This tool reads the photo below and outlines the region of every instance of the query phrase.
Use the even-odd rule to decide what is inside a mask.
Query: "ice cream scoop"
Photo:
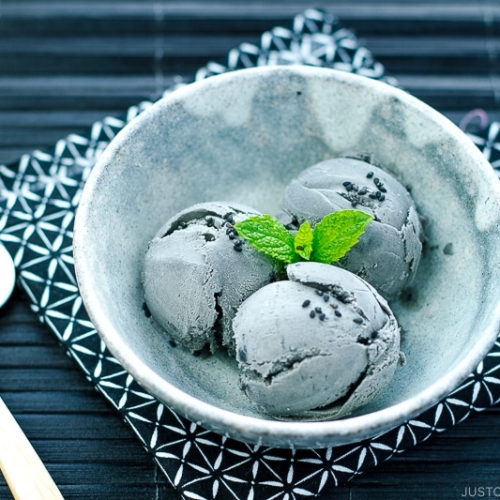
[[[274,279],[279,266],[270,257],[258,252],[238,237],[233,228],[235,222],[258,212],[244,205],[216,202],[211,202],[191,206],[169,219],[149,244],[143,264],[142,279],[146,308],[156,322],[164,328],[172,340],[194,352],[208,345],[212,352],[221,344],[232,351],[232,320],[239,305],[251,294]]]
[[[395,298],[411,281],[420,261],[423,234],[419,216],[412,198],[404,186],[389,173],[365,161],[344,157],[321,162],[306,169],[286,187],[282,211],[277,217],[292,230],[306,220],[314,225],[329,213],[354,207],[373,216],[373,220],[366,228],[358,243],[337,264],[365,279],[387,299]]]
[[[400,331],[397,322],[386,301],[367,283],[356,275],[338,267],[320,263],[302,262],[287,266],[288,280],[271,283],[257,291],[242,303],[233,321],[237,359],[241,373],[240,381],[242,389],[260,410],[279,418],[329,419],[343,417],[377,397],[391,380],[400,358]]]

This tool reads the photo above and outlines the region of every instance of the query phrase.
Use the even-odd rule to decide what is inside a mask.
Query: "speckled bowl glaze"
[[[500,185],[487,162],[468,138],[445,117],[403,91],[363,77],[327,69],[298,66],[280,66],[234,71],[183,87],[152,106],[120,132],[100,158],[85,187],[75,223],[74,252],[77,276],[86,309],[108,348],[141,385],[161,401],[202,426],[240,440],[280,447],[328,447],[354,442],[378,434],[412,418],[434,404],[463,381],[487,353],[497,337],[500,319]],[[420,214],[424,217],[427,242],[412,290],[390,304],[403,330],[402,347],[408,363],[398,368],[394,379],[382,395],[347,419],[319,422],[277,421],[258,413],[238,387],[237,363],[222,352],[202,359],[169,344],[168,337],[147,318],[143,310],[143,293],[140,281],[141,263],[149,240],[169,217],[192,204],[215,200],[235,201],[272,214],[279,208],[286,184],[306,167],[349,149],[368,151],[410,189]]]

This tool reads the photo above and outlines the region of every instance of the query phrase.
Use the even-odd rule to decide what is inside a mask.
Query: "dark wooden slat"
[[[187,35],[150,37],[146,34],[135,39],[128,37],[111,37],[99,39],[61,38],[39,40],[35,38],[23,39],[0,40],[0,71],[3,76],[30,75],[36,76],[63,73],[77,75],[146,75],[156,72],[160,66],[164,74],[186,71],[194,72],[209,60],[224,61],[228,51],[244,42],[259,44],[259,36],[245,36],[240,34],[233,36],[191,36]],[[488,73],[492,58],[497,51],[497,41],[487,41],[484,36],[463,38],[447,37],[429,37],[385,38],[365,36],[367,44],[391,73],[400,72],[423,74],[438,72],[466,75]]]
[[[74,455],[74,450],[72,446],[68,446],[68,440],[59,440],[53,439],[47,440],[41,439],[37,439],[36,443],[38,451],[45,454],[50,455],[50,460],[52,464],[62,464],[66,463],[79,464],[85,464],[88,466],[94,462],[103,464],[108,463],[118,465],[122,467],[137,463],[138,445],[136,437],[129,437],[131,438],[112,442],[108,440],[102,440],[102,446],[95,446],[96,443],[88,440],[80,440],[78,447],[78,454]],[[148,474],[150,477],[153,472],[152,464],[147,463]],[[143,466],[139,460],[139,466],[145,470]],[[165,477],[164,482],[168,482]]]
[[[29,370],[24,367],[17,369],[0,367],[0,394],[10,392],[23,392],[41,391],[44,393],[48,391],[58,391],[60,394],[74,391],[89,392],[94,393],[94,389],[92,388],[83,374],[73,363],[70,367],[65,367],[61,369],[51,368]],[[97,398],[93,398],[94,404]]]
[[[54,345],[54,339],[51,332],[47,331],[47,327],[39,329],[35,326],[35,328],[32,328],[32,323],[25,323],[22,329],[19,328],[19,324],[15,324],[5,325],[2,329],[0,341],[0,346],[26,346],[24,347],[33,346]],[[33,319],[37,319],[35,315],[33,315]]]
[[[10,392],[4,388],[2,392],[2,397],[9,407],[9,409],[17,414],[53,414],[77,412],[81,411],[82,405],[87,409],[87,413],[92,414],[100,414],[109,412],[109,403],[102,397],[100,401],[96,401],[94,391],[90,389],[84,392],[66,391],[63,398],[61,396],[61,391],[51,391],[45,388],[43,393],[24,390],[21,392]],[[37,372],[33,371],[31,374],[36,376]]]
[[[43,19],[57,14],[82,19],[107,17],[115,19],[158,16],[159,12],[165,15],[185,16],[193,18],[206,18],[216,16],[226,18],[240,17],[250,22],[253,21],[252,12],[275,20],[280,13],[289,15],[309,7],[332,8],[332,4],[326,1],[316,1],[312,0],[302,1],[274,0],[270,2],[250,0],[246,2],[236,2],[232,0],[223,0],[206,2],[202,0],[186,2],[179,0],[171,0],[163,2],[130,0],[118,1],[103,0],[75,1],[4,0],[2,8],[6,18],[17,17]],[[437,2],[413,0],[404,1],[400,0],[392,1],[370,0],[349,2],[344,0],[336,2],[334,6],[335,12],[339,17],[351,19],[358,18],[367,19],[371,16],[375,22],[385,18],[399,19],[410,18],[416,21],[424,21],[428,19],[458,19],[471,22],[482,20],[487,13],[494,14],[499,12],[500,8],[494,0],[487,2],[472,2],[465,0],[441,0]],[[118,2],[120,9],[115,8]]]
[[[105,57],[129,57],[134,56],[147,57],[153,55],[156,49],[161,48],[165,55],[179,58],[190,57],[210,57],[215,53],[226,53],[228,48],[235,47],[241,42],[252,43],[248,38],[237,34],[231,36],[218,34],[210,35],[171,34],[167,31],[159,37],[148,32],[134,36],[110,34],[104,37],[78,37],[73,34],[66,37],[46,37],[42,39],[33,36],[25,37],[3,37],[0,41],[0,49],[3,60],[7,56],[17,57],[25,55],[34,59],[51,55],[61,57],[72,57],[76,54],[87,57],[96,56]],[[407,34],[403,37],[374,36],[363,35],[362,40],[378,57],[397,56],[411,59],[416,56],[439,57],[443,58],[464,56],[479,57],[498,50],[499,42],[493,39],[486,43],[485,32],[475,36],[446,36],[433,34],[433,36],[411,36]],[[36,67],[35,74],[39,75],[42,68]],[[261,36],[257,33],[254,39],[258,42]],[[24,75],[31,68],[24,68]],[[4,66],[9,67],[10,60]],[[398,43],[394,43],[397,37]]]
[[[52,111],[69,110],[73,111],[100,110],[109,115],[118,109],[124,114],[127,107],[138,103],[143,100],[160,97],[162,91],[173,84],[176,79],[175,75],[151,75],[144,77],[78,77],[62,75],[57,76],[25,78],[21,77],[8,77],[0,74],[0,111],[24,111],[28,113],[33,110],[42,111]],[[94,121],[89,120],[89,125]]]
[[[52,346],[4,346],[1,350],[0,361],[4,368],[15,367],[28,366],[32,368],[63,368],[71,366],[69,359],[65,356],[61,356],[61,352],[59,352]]]
[[[170,500],[178,498],[176,492],[169,488],[165,487],[158,488],[154,486],[145,485],[143,486],[137,486],[109,484],[93,484],[88,486],[70,485],[60,487],[61,492],[66,500],[80,500],[92,498],[102,498],[108,500],[135,500],[139,499],[150,500]],[[0,486],[0,497],[4,500],[12,499],[7,487]]]
[[[69,413],[52,414],[48,415],[42,414],[15,414],[16,418],[30,440],[31,439],[36,440],[40,439],[47,440],[76,440],[80,439],[93,440],[115,440],[128,439],[133,436],[132,431],[121,422],[117,423],[114,411],[101,415],[87,413],[82,400],[80,413],[76,415]],[[7,393],[5,399],[7,405],[9,402]],[[109,430],[114,427],[113,432]]]

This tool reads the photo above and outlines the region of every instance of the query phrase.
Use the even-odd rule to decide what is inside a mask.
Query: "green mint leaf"
[[[332,213],[324,217],[320,222],[315,225],[313,233],[313,249],[311,257],[312,261],[331,264],[337,261],[341,258],[358,242],[358,238],[362,235],[367,225],[374,217],[361,211],[348,209]]]
[[[285,263],[290,263],[295,262],[299,259],[295,251],[293,235],[275,218],[265,214],[264,215],[252,216],[236,223],[234,227],[239,236],[243,238],[253,247],[257,250]]]
[[[306,260],[309,260],[313,249],[313,232],[309,223],[310,222],[306,221],[301,224],[295,236],[294,242],[295,248],[296,253]]]

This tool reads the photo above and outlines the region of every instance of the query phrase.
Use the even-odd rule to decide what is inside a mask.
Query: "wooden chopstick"
[[[15,500],[63,500],[63,497],[43,463],[2,399],[0,397],[0,468],[11,491]]]

